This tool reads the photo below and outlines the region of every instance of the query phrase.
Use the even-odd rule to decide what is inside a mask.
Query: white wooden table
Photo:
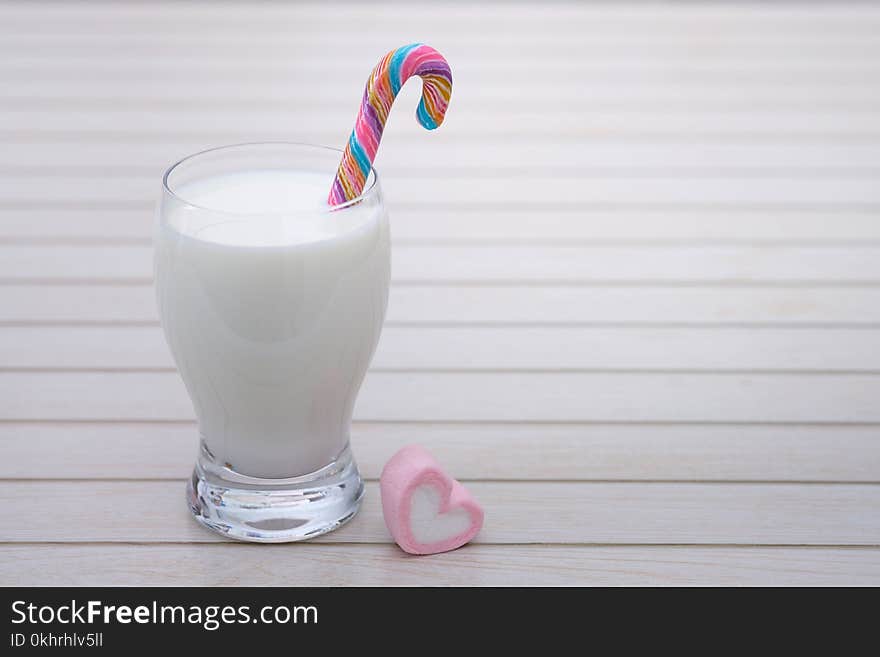
[[[423,3],[328,8],[278,4],[12,3],[0,9],[0,584],[880,584],[880,10],[864,7],[603,6],[453,5],[441,11]],[[344,529],[306,544],[262,546],[226,543],[190,519],[182,491],[198,442],[191,407],[160,334],[151,285],[151,229],[163,167],[206,145],[272,139],[344,144],[366,75],[382,52],[415,39],[444,51],[454,67],[455,89],[447,124],[429,135],[413,121],[418,83],[400,96],[377,165],[383,174],[394,234],[393,286],[385,332],[356,410],[353,447],[369,485],[363,512]],[[476,543],[451,554],[409,558],[392,545],[382,523],[375,481],[386,458],[409,441],[428,445],[485,505],[488,523]]]

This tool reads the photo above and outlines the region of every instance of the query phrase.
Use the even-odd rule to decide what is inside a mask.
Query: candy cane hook
[[[385,125],[394,100],[405,82],[414,75],[421,77],[423,82],[421,99],[416,114],[419,123],[428,130],[436,129],[443,121],[450,100],[452,88],[452,78],[450,66],[444,57],[432,47],[422,44],[411,44],[389,52],[379,61],[368,79],[356,123],[344,152],[328,198],[328,203],[333,207],[355,198],[362,193],[378,149]]]

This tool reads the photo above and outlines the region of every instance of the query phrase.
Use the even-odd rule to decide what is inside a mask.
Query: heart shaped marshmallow
[[[464,486],[444,472],[432,455],[420,445],[410,445],[399,450],[385,466],[380,478],[380,486],[384,519],[391,535],[401,548],[411,554],[432,554],[456,549],[471,540],[482,528],[484,512]]]

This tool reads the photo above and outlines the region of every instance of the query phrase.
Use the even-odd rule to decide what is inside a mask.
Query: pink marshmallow
[[[405,551],[412,554],[432,554],[453,550],[469,542],[482,528],[484,516],[483,510],[464,486],[444,472],[432,455],[420,445],[410,445],[399,450],[386,464],[380,478],[380,485],[383,513],[386,525],[397,544]]]

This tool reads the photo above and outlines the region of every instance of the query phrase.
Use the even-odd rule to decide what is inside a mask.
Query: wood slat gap
[[[800,166],[793,165],[773,167],[759,165],[741,166],[707,165],[703,167],[690,166],[646,167],[624,165],[606,168],[576,165],[555,167],[543,165],[538,166],[499,164],[489,170],[484,166],[460,166],[450,167],[439,165],[429,168],[412,167],[405,169],[393,168],[393,176],[399,179],[432,177],[439,180],[460,178],[464,175],[473,178],[499,179],[516,178],[530,179],[536,176],[570,175],[576,174],[583,178],[652,179],[705,178],[753,178],[757,179],[778,178],[811,180],[832,177],[863,178],[874,180],[880,177],[880,167],[858,165],[854,166],[839,165],[823,166],[808,165]],[[100,178],[107,179],[158,175],[162,167],[142,167],[121,165],[112,167],[82,166],[54,166],[2,165],[0,175],[10,179],[31,177],[86,179]]]
[[[666,367],[660,368],[638,367],[439,367],[371,367],[367,372],[387,374],[416,374],[420,373],[457,374],[644,374],[732,375],[789,376],[795,375],[812,376],[880,376],[880,369],[860,369],[770,368],[718,368]],[[47,374],[92,373],[125,374],[148,373],[177,373],[177,367],[162,366],[152,367],[118,366],[95,367],[81,366],[56,367],[42,366],[0,366],[0,373],[26,373]]]
[[[538,420],[520,421],[486,420],[372,420],[355,420],[355,425],[383,425],[416,426],[425,425],[445,427],[474,426],[492,426],[496,427],[515,426],[646,426],[723,426],[810,427],[814,426],[833,427],[880,427],[880,422],[840,422],[836,421],[816,422],[781,421],[777,422],[759,421],[568,421],[546,421]],[[58,425],[71,424],[75,425],[90,424],[140,425],[149,424],[196,426],[194,419],[84,419],[31,419],[19,420],[8,418],[0,418],[0,424],[35,424]]]
[[[537,547],[554,549],[577,548],[646,548],[661,550],[669,550],[694,548],[723,550],[734,548],[749,549],[753,548],[787,550],[791,549],[806,550],[825,550],[829,549],[859,551],[880,549],[880,544],[867,543],[863,544],[753,543],[626,543],[604,542],[581,542],[563,543],[541,542],[506,543],[482,542],[477,546],[501,550],[513,547]],[[252,550],[257,546],[253,543],[242,542],[229,539],[210,542],[160,541],[0,541],[0,546],[8,547],[45,546],[67,547],[78,546],[129,546],[148,547],[179,546],[196,547],[200,550],[205,549],[226,549],[234,547],[244,550]],[[361,547],[389,547],[391,542],[368,541],[325,543],[321,542],[321,536],[309,540],[287,545],[287,549],[314,549],[318,550],[333,549],[357,549]]]
[[[737,329],[745,330],[760,329],[772,330],[781,328],[788,329],[840,329],[873,331],[880,328],[880,322],[689,322],[619,322],[615,321],[515,322],[500,321],[496,322],[471,321],[453,322],[423,321],[385,321],[385,327],[410,328],[589,328],[632,328]],[[0,320],[0,328],[16,328],[77,327],[132,328],[155,327],[161,326],[157,320]]]
[[[499,238],[394,238],[395,245],[411,248],[460,247],[483,247],[490,248],[503,247],[582,248],[633,247],[658,249],[673,248],[754,247],[764,249],[781,249],[802,247],[819,249],[826,248],[880,249],[880,239],[843,239],[835,238],[795,239],[783,238],[748,239],[737,238],[721,239],[696,239],[588,238],[556,239],[552,238]],[[15,246],[126,247],[138,246],[152,247],[154,239],[147,237],[111,237],[71,235],[19,236],[5,236],[0,233],[0,246]]]
[[[667,479],[633,478],[532,478],[528,479],[497,477],[456,477],[462,483],[539,485],[546,484],[596,484],[623,485],[627,484],[690,485],[753,485],[757,486],[770,485],[788,486],[793,485],[820,486],[880,486],[880,480],[817,480],[737,479],[694,479],[672,478]],[[47,483],[159,483],[180,482],[182,486],[186,481],[186,477],[0,477],[0,483],[26,483],[30,484]],[[378,483],[379,479],[375,477],[363,477],[363,481],[370,483]]]
[[[478,419],[456,420],[378,419],[359,419],[354,422],[359,425],[439,426],[449,427],[456,426],[490,426],[494,427],[509,426],[592,426],[688,427],[700,426],[711,427],[836,427],[844,428],[865,427],[869,428],[880,427],[880,421],[747,421],[727,420],[719,421],[697,420],[692,421],[684,420],[667,421],[663,420],[533,420],[514,421],[510,420],[482,420]],[[195,419],[111,418],[17,418],[5,417],[0,419],[0,424],[47,425],[82,424],[108,425],[196,425]]]
[[[597,129],[589,138],[598,143],[628,141],[647,143],[769,143],[806,143],[859,144],[880,142],[880,131],[850,132],[807,131],[743,132],[702,131],[697,134],[681,131],[649,131],[629,130],[624,133],[605,134]],[[141,133],[113,130],[68,130],[64,131],[34,129],[30,130],[0,130],[0,143],[40,143],[53,142],[100,143],[125,141],[135,143],[174,143],[182,140],[197,138],[207,142],[229,143],[230,137],[219,136],[215,133],[197,132],[147,132]],[[574,138],[573,134],[555,129],[538,128],[525,135],[519,132],[496,132],[479,136],[482,143],[508,143],[513,139],[525,145],[530,141],[543,141],[549,138],[559,139]],[[443,136],[447,142],[473,142],[473,133]]]
[[[392,281],[392,287],[407,288],[430,288],[434,287],[453,288],[656,288],[791,288],[804,289],[871,288],[880,287],[880,279],[852,280],[791,279],[769,280],[760,280],[744,278],[688,280],[665,279],[660,281],[649,279],[609,280],[597,279],[543,279],[539,280],[523,279],[498,280],[488,278],[482,279],[462,280],[397,279]],[[140,277],[125,278],[117,277],[0,277],[0,286],[28,286],[39,287],[44,285],[78,287],[100,286],[105,287],[138,287],[151,286],[154,280]]]

